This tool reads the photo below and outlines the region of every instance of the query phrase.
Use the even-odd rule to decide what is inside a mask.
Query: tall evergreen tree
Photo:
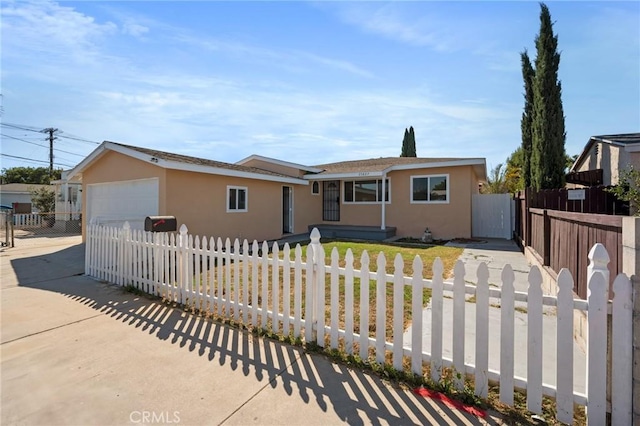
[[[528,55],[527,51],[521,52],[522,73],[525,91],[524,96],[525,100],[524,109],[521,120],[522,148],[521,180],[524,188],[531,187],[531,166],[532,144],[533,99],[533,81],[535,73]]]
[[[407,153],[406,157],[416,157],[416,145],[414,128],[411,126],[409,129],[408,138]]]
[[[557,36],[553,34],[553,26],[548,8],[545,4],[541,2],[540,25],[540,31],[536,39],[536,46],[537,54],[535,62],[535,75],[533,81],[533,110],[532,133],[531,184],[537,189],[558,188],[564,186],[565,152],[565,135],[564,117],[561,96],[561,84],[558,80],[558,71],[560,59],[560,55],[557,50]]]
[[[401,153],[400,157],[407,157],[409,141],[409,134],[408,129],[405,128],[405,130],[402,145]]]

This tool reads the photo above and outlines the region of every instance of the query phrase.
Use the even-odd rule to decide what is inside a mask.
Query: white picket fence
[[[286,243],[281,252],[278,244],[235,242],[193,237],[183,224],[179,234],[148,233],[130,229],[127,223],[123,228],[88,225],[87,230],[85,271],[87,275],[123,286],[128,286],[249,325],[260,327],[335,348],[339,345],[347,352],[367,359],[373,356],[381,364],[390,353],[394,369],[402,370],[403,357],[410,357],[412,372],[422,375],[424,363],[430,363],[431,378],[438,382],[445,366],[475,376],[475,394],[486,398],[489,380],[499,383],[501,401],[513,405],[514,389],[526,389],[528,410],[541,414],[543,394],[555,399],[558,421],[573,423],[574,403],[587,408],[588,424],[603,425],[610,410],[613,425],[631,425],[632,329],[631,281],[622,274],[614,280],[612,301],[608,300],[608,256],[603,246],[597,243],[590,253],[588,300],[573,299],[573,278],[566,269],[558,275],[558,296],[543,296],[541,272],[534,266],[529,273],[528,293],[514,291],[514,275],[509,265],[503,269],[501,288],[489,288],[487,266],[482,263],[478,269],[478,285],[465,285],[465,268],[461,260],[455,265],[453,282],[443,280],[443,266],[439,258],[434,262],[432,280],[422,278],[423,261],[416,255],[412,277],[403,276],[404,263],[399,254],[394,258],[394,274],[386,273],[387,258],[381,253],[376,257],[376,270],[371,272],[369,254],[362,253],[360,271],[353,268],[353,253],[348,249],[342,268],[337,250],[331,253],[329,265],[325,264],[325,255],[318,230],[313,230],[305,259],[299,244],[293,251]],[[586,393],[574,391],[573,329],[574,311],[585,311],[588,321]],[[556,386],[543,383],[543,306],[554,306],[557,312]],[[514,376],[514,306],[516,301],[527,303],[527,379]],[[499,371],[490,369],[488,363],[490,300],[497,300],[501,306]],[[465,362],[465,294],[474,294],[476,298],[475,337],[475,363]],[[443,356],[443,297],[449,294],[453,297],[453,344],[452,359]],[[431,288],[431,351],[423,351],[423,291]],[[403,347],[405,286],[411,286],[412,343]],[[386,296],[390,285],[392,289],[392,334],[387,336]],[[370,285],[360,285],[360,300],[354,300],[354,289],[360,283],[374,283],[375,291],[369,291]],[[355,325],[354,307],[359,307],[359,321]],[[375,314],[369,310],[371,300],[375,300]],[[462,388],[464,380],[456,379],[455,386]],[[339,315],[344,318],[344,328],[339,328]],[[607,342],[609,327],[611,331],[609,354]],[[356,330],[370,330],[374,332],[360,334]],[[331,302],[326,304],[326,291]]]
[[[42,226],[42,215],[38,213],[23,213],[19,214],[14,214],[13,216],[14,226],[18,228],[23,228],[38,227]]]

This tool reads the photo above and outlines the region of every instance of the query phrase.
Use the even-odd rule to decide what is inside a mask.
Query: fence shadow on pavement
[[[493,417],[481,419],[465,412],[450,408],[442,402],[424,398],[384,382],[379,377],[332,362],[323,356],[305,353],[301,348],[259,337],[249,332],[213,321],[169,305],[160,300],[133,295],[114,285],[100,282],[78,274],[84,265],[84,245],[77,245],[50,254],[10,260],[18,281],[18,286],[58,293],[140,332],[145,333],[171,345],[178,345],[182,350],[196,353],[210,362],[235,371],[241,371],[244,376],[254,376],[257,381],[264,382],[265,387],[247,401],[232,408],[222,423],[244,423],[257,421],[262,424],[288,424],[301,422],[300,401],[317,406],[308,408],[310,413],[336,413],[326,418],[343,421],[353,425],[374,424],[497,424]],[[53,265],[51,274],[40,272],[40,279],[36,279],[33,265]],[[256,405],[262,407],[278,406],[279,410],[257,409]],[[271,393],[263,391],[267,386],[279,392]],[[313,424],[323,418],[310,419]],[[281,418],[284,411],[290,418]],[[62,279],[65,269],[69,273]]]

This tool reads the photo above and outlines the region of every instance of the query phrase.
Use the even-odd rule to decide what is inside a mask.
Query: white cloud
[[[403,129],[412,124],[416,130],[419,156],[483,156],[498,143],[487,144],[509,133],[506,129],[512,123],[511,109],[452,100],[444,92],[424,87],[426,83],[408,83],[399,91],[375,85],[354,89],[329,85],[318,91],[312,86],[296,86],[281,69],[336,71],[368,80],[375,78],[374,73],[350,61],[298,50],[267,48],[234,40],[222,40],[167,26],[163,27],[162,41],[173,40],[174,47],[187,45],[237,57],[241,60],[259,60],[276,71],[273,76],[237,77],[210,69],[184,67],[179,64],[164,64],[163,56],[144,51],[146,60],[112,49],[108,37],[122,37],[123,32],[138,37],[157,34],[158,24],[137,16],[130,21],[116,17],[120,27],[111,22],[99,23],[93,18],[54,3],[34,4],[10,3],[10,28],[19,30],[4,39],[24,61],[39,66],[19,68],[13,62],[9,69],[24,70],[20,75],[27,84],[45,82],[46,90],[39,94],[37,102],[22,102],[30,117],[44,117],[56,126],[95,140],[111,140],[232,162],[255,153],[305,164],[314,164],[350,159],[399,155]],[[65,20],[50,38],[32,32],[23,40],[17,36],[28,33],[30,23],[43,14]],[[93,58],[90,63],[70,59],[56,60],[67,47],[80,58],[88,53]],[[56,47],[46,61],[35,57],[34,52],[50,43]],[[406,32],[403,38],[430,43],[427,38]],[[77,36],[78,45],[66,36],[66,29]],[[519,129],[520,109],[518,105],[514,120]],[[6,105],[8,115],[15,113]],[[27,119],[26,124],[40,124]],[[13,122],[26,122],[18,117]]]
[[[149,28],[143,25],[133,22],[125,22],[123,26],[123,33],[136,37],[140,37],[149,32]]]
[[[96,52],[96,43],[103,38],[117,32],[117,27],[113,22],[98,23],[91,17],[78,12],[70,7],[61,6],[57,3],[49,2],[13,1],[3,2],[1,11],[3,20],[3,51],[6,46],[11,54],[16,54],[25,49],[34,52],[40,52],[52,55],[71,55],[76,61]]]
[[[447,51],[457,48],[456,35],[448,33],[441,20],[429,15],[415,16],[409,16],[394,4],[386,4],[382,6],[376,3],[370,4],[354,3],[342,4],[337,5],[338,15],[344,22],[358,27],[366,32],[380,35],[386,38],[417,46],[427,46],[439,51]]]

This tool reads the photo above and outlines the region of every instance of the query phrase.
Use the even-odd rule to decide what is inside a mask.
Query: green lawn
[[[438,256],[443,261],[445,279],[450,276],[456,261],[462,253],[462,249],[457,247],[434,246],[423,248],[397,246],[388,244],[341,241],[322,242],[325,250],[325,265],[331,265],[331,254],[334,247],[338,250],[341,268],[345,266],[345,258],[347,250],[351,247],[354,257],[354,269],[358,271],[361,267],[361,256],[365,250],[369,253],[370,261],[369,269],[370,273],[369,292],[369,332],[370,336],[375,336],[376,292],[376,285],[377,257],[380,252],[384,253],[387,260],[386,265],[386,273],[392,275],[394,271],[394,257],[399,253],[402,257],[404,265],[403,276],[412,276],[412,267],[415,256],[420,256],[423,262],[423,278],[432,279],[432,263]],[[389,341],[393,334],[393,284],[388,282],[386,294],[386,336]],[[354,276],[354,305],[352,309],[354,316],[354,332],[360,333],[360,302],[361,284],[357,272]],[[344,276],[339,276],[339,327],[344,329],[345,321],[345,283]],[[405,328],[411,323],[412,290],[410,286],[404,286],[404,310],[403,322]],[[326,320],[330,324],[331,302],[331,275],[327,272],[325,292]],[[294,275],[293,270],[290,275],[291,290],[290,294],[291,312],[293,315],[294,291]],[[423,293],[423,307],[430,301],[431,290],[426,289]],[[272,309],[272,289],[269,287],[269,308]],[[304,281],[303,279],[302,300],[302,312],[304,312]],[[262,265],[259,264],[258,279],[262,280]],[[302,260],[306,260],[306,246],[303,246]],[[280,290],[279,301],[281,308],[283,301],[282,290]],[[272,276],[272,271],[270,266],[268,273],[270,281]],[[230,264],[232,277],[234,273],[234,265]],[[295,251],[292,249],[290,256],[293,261]],[[282,270],[279,270],[279,278],[282,283]],[[261,297],[262,293],[261,285],[258,296]],[[203,278],[207,275],[207,271],[203,271]],[[251,269],[248,277],[251,282]],[[283,257],[282,250],[278,256]],[[245,266],[241,262],[240,269]],[[248,289],[251,294],[251,284]],[[213,278],[217,279],[217,273]]]
[[[331,265],[331,254],[334,248],[338,250],[341,268],[345,266],[345,256],[350,247],[354,256],[354,269],[360,270],[362,253],[366,250],[369,255],[369,268],[371,280],[369,284],[370,315],[369,322],[369,331],[371,336],[375,336],[376,295],[376,287],[375,274],[377,270],[377,255],[381,252],[386,256],[386,273],[393,275],[395,257],[400,254],[404,262],[403,276],[412,276],[413,272],[412,264],[416,256],[420,256],[423,262],[423,277],[430,280],[433,275],[432,266],[435,259],[439,256],[443,263],[446,279],[450,275],[456,261],[464,250],[456,247],[434,246],[426,248],[406,247],[380,243],[370,243],[342,241],[331,241],[322,244],[325,251],[326,265]],[[386,294],[386,336],[389,341],[393,335],[393,284],[388,282]],[[360,308],[359,304],[361,287],[360,280],[354,276],[354,304],[353,308],[355,332],[360,333],[359,325],[360,321]],[[405,330],[411,321],[412,291],[411,286],[404,286],[404,295],[403,321]],[[344,289],[344,277],[341,275],[339,282],[339,318],[340,328],[344,327],[345,306]],[[326,300],[326,310],[327,322],[330,317],[330,275],[327,275]],[[423,294],[423,307],[428,304],[432,291],[426,288]]]

